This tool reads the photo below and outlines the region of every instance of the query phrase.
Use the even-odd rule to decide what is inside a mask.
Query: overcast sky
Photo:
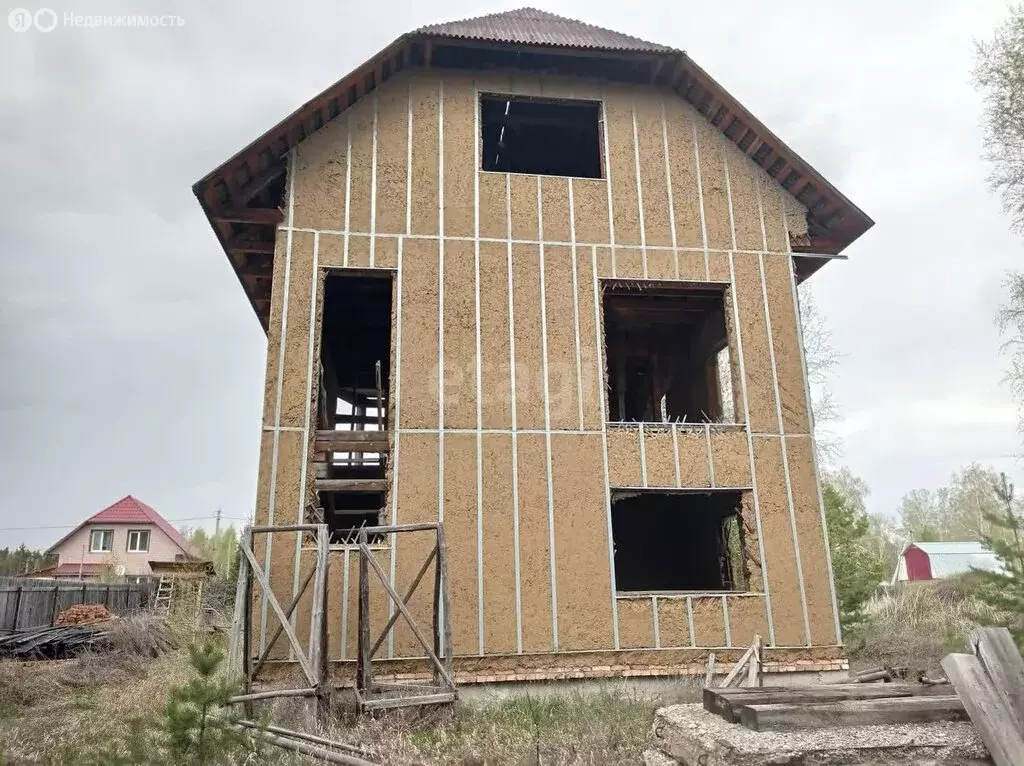
[[[511,5],[398,0],[382,3],[95,0],[47,3],[60,17],[72,7],[77,14],[175,14],[185,24],[166,28],[73,28],[16,33],[2,23],[16,3],[0,0],[0,460],[0,544],[49,545],[77,522],[130,492],[180,524],[208,523],[217,508],[238,524],[254,505],[266,338],[190,190],[191,184],[292,110],[405,32],[423,24],[510,9]],[[865,0],[830,4],[805,0],[613,3],[548,2],[543,9],[683,49],[874,219],[878,224],[848,250],[849,261],[830,264],[813,278],[817,299],[843,356],[833,387],[842,412],[843,462],[870,484],[869,509],[891,512],[910,488],[939,486],[958,467],[975,459],[1020,477],[1014,404],[1000,381],[1005,364],[992,321],[1006,270],[1017,267],[1022,248],[985,184],[979,134],[980,106],[970,84],[974,37],[987,36],[1005,12],[1005,3],[976,0]]]

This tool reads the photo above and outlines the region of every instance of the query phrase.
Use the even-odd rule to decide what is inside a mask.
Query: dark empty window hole
[[[482,147],[482,169],[486,171],[593,178],[601,178],[600,106],[598,102],[530,98],[501,95],[483,95],[481,99]]]
[[[744,591],[747,586],[744,538],[742,520],[742,492],[735,490],[690,492],[619,491],[612,492],[612,527],[616,589],[621,592],[704,591]]]

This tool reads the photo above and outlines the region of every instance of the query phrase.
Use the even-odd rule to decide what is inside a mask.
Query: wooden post
[[[240,548],[239,553],[241,558],[239,569],[239,585],[236,589],[236,599],[241,595],[242,608],[241,628],[242,632],[241,649],[241,666],[243,682],[243,694],[250,694],[252,687],[252,680],[250,670],[250,666],[252,655],[251,643],[252,639],[252,576],[249,565],[248,558]],[[250,528],[246,528],[242,535],[239,545],[251,548],[253,540],[253,534]],[[246,702],[243,708],[246,715],[251,717],[254,711],[251,702]]]
[[[110,611],[110,601],[111,585],[108,583],[106,587],[104,602],[105,607]]]
[[[85,605],[86,601],[87,587],[83,580],[83,584],[81,590],[81,605]]]
[[[435,537],[435,550],[437,562],[435,568],[434,588],[432,610],[432,625],[433,651],[439,660],[442,656],[441,637],[441,574],[440,551],[440,534]],[[433,681],[435,685],[440,685],[440,675],[436,667],[433,673]]]
[[[443,658],[439,656],[442,660],[449,679],[454,679],[451,635],[450,614],[448,595],[447,558],[443,525],[439,522],[437,530],[437,546],[438,554],[437,569],[439,574],[440,592],[441,596],[442,642],[444,654]]]
[[[327,611],[327,589],[329,558],[329,532],[326,525],[320,525],[317,534],[316,572],[314,584],[312,623],[310,653],[310,663],[316,675],[317,718],[322,724],[328,720],[330,709],[330,697],[331,687],[328,666],[328,636],[326,615]]]
[[[365,528],[361,528],[358,537],[360,546],[359,567],[359,623],[358,644],[357,689],[367,695],[372,691],[372,675],[370,651],[369,598],[369,566],[366,556],[370,554],[367,547],[368,536]]]
[[[53,588],[53,604],[51,612],[50,625],[54,626],[56,622],[56,618],[58,611],[60,588],[59,584]]]
[[[14,618],[12,628],[15,632],[18,628],[18,622],[23,590],[23,586],[19,585],[16,591],[14,613]]]

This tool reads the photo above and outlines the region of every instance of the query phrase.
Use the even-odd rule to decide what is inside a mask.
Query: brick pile
[[[56,626],[77,625],[88,625],[112,619],[114,617],[103,604],[88,604],[86,605],[75,605],[57,614],[55,622]]]

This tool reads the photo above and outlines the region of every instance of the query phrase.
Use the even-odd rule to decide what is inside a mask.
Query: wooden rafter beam
[[[254,198],[271,183],[285,173],[286,168],[284,163],[278,162],[271,165],[252,178],[243,186],[231,190],[231,203],[235,209],[244,208],[247,203]]]
[[[229,223],[244,223],[277,225],[283,221],[283,212],[280,208],[272,207],[258,207],[254,208],[230,209],[216,213],[212,216],[214,220]]]
[[[225,249],[230,253],[257,253],[274,255],[275,243],[272,241],[259,240],[235,236],[227,239],[225,242]]]

